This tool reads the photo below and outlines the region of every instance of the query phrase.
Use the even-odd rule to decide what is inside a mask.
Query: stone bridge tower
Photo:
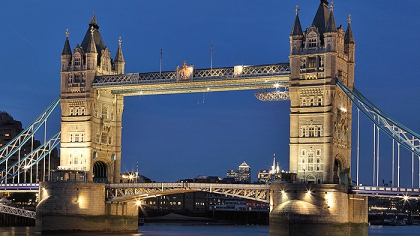
[[[124,68],[125,64],[121,46],[121,39],[118,40],[118,48],[114,60],[111,59],[110,51],[105,45],[100,34],[97,20],[94,15],[91,19],[89,26],[81,45],[77,45],[72,52],[69,41],[69,33],[66,31],[66,38],[61,57],[61,86],[60,101],[62,114],[61,119],[61,126],[60,169],[82,171],[86,171],[87,181],[102,182],[106,183],[119,182],[121,159],[121,131],[123,107],[123,96],[111,94],[108,90],[98,90],[91,87],[96,75],[124,74]]]
[[[297,8],[295,21],[290,37],[290,66],[291,70],[290,87],[291,106],[290,111],[290,171],[297,174],[297,181],[309,183],[325,183],[350,184],[351,146],[351,130],[352,116],[351,101],[336,85],[336,79],[340,80],[347,86],[352,88],[354,83],[355,51],[355,45],[349,19],[346,31],[341,26],[337,27],[335,21],[333,11],[333,3],[329,6],[327,0],[322,0],[310,27],[302,31]]]

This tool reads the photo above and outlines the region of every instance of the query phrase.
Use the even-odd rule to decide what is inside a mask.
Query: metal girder
[[[128,201],[134,199],[144,199],[163,195],[167,195],[181,193],[201,191],[226,195],[247,199],[269,203],[269,185],[253,184],[230,184],[208,183],[130,183],[126,184],[106,184],[106,196],[108,201]]]
[[[113,94],[119,94],[127,96],[163,94],[177,94],[182,93],[205,92],[263,89],[270,89],[280,85],[282,87],[288,87],[290,72],[289,63],[257,66],[237,66],[229,68],[220,68],[197,70],[193,70],[191,77],[180,77],[180,70],[168,72],[154,73],[136,73],[120,75],[116,75],[96,76],[92,86],[93,88],[110,90]]]
[[[7,179],[11,178],[19,174],[24,172],[43,159],[47,155],[60,143],[61,131],[57,133],[45,143],[34,150],[16,162],[6,169],[0,170],[0,173],[2,173],[0,180],[0,183],[3,183]]]
[[[26,210],[19,208],[12,207],[1,204],[0,205],[0,212],[2,213],[15,215],[28,218],[35,219],[36,217],[36,212],[32,211]]]
[[[9,142],[4,147],[0,148],[0,164],[4,163],[4,162],[20,149],[28,140],[32,138],[35,133],[42,125],[46,120],[58,104],[60,99],[58,96],[37,119],[27,128]]]
[[[336,83],[361,111],[378,127],[385,133],[408,150],[416,155],[420,158],[420,135],[398,122],[386,114],[377,107],[371,102],[361,93],[355,88],[352,90],[344,85],[339,79],[336,79]]]

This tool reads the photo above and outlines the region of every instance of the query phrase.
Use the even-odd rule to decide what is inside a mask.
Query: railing
[[[125,183],[121,184],[106,184],[107,199],[111,201],[126,201],[135,198],[146,198],[155,197],[159,195],[166,195],[178,193],[197,191],[202,191],[238,197],[248,199],[264,202],[269,202],[269,185],[259,184],[230,184],[208,183]]]
[[[39,189],[39,183],[21,183],[17,184],[0,184],[0,191],[16,191],[29,192],[27,191],[33,192],[37,192]]]
[[[352,192],[363,195],[376,195],[385,196],[406,197],[419,197],[420,195],[420,189],[418,188],[412,188],[392,187],[370,186],[353,186],[351,189]]]
[[[193,70],[192,81],[201,81],[218,80],[238,78],[247,78],[259,76],[287,75],[290,74],[290,68],[288,63],[279,63],[279,64],[252,66],[238,66],[226,68],[202,69]],[[148,84],[155,83],[159,83],[182,82],[179,77],[178,71],[181,71],[177,69],[177,71],[145,73],[135,73],[119,75],[110,75],[96,76],[94,81],[91,87],[98,87],[118,85]]]
[[[23,209],[19,208],[12,207],[0,204],[0,212],[3,213],[15,215],[28,218],[35,219],[36,217],[36,212]]]

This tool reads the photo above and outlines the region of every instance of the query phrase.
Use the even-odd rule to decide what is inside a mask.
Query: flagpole
[[[211,66],[211,72],[212,70],[212,65],[213,51],[213,45],[211,42],[210,51],[211,63],[210,68]]]
[[[161,74],[162,66],[162,62],[163,50],[161,45],[160,54],[160,76]]]

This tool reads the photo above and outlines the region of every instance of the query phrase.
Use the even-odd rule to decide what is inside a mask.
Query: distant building
[[[58,153],[57,149],[53,149],[48,156],[27,170],[25,174],[23,173],[12,178],[7,180],[7,183],[11,183],[36,182],[41,181],[48,180],[49,169],[53,170],[57,168],[59,164],[59,160]],[[0,148],[4,147],[8,143],[23,131],[22,123],[13,119],[11,115],[4,111],[0,111]],[[36,140],[32,140],[34,141],[29,141],[17,152],[10,157],[7,162],[10,168],[11,164],[15,163],[29,154],[35,149],[41,145],[40,141]],[[0,164],[0,170],[6,169],[6,162]],[[0,179],[4,177],[4,172],[0,172]],[[6,182],[5,180],[0,182]],[[44,165],[45,167],[45,173],[44,170]]]
[[[271,176],[270,171],[266,170],[259,170],[258,175],[258,182],[263,183],[267,183],[271,181]]]
[[[246,183],[250,183],[251,181],[251,169],[249,165],[244,161],[238,168],[238,181],[241,182]]]
[[[203,183],[216,183],[221,182],[222,179],[221,178],[217,176],[212,176],[200,175],[196,177],[195,177],[193,181],[193,182],[200,183],[200,182]]]
[[[230,170],[228,170],[226,174],[226,178],[233,178],[235,182],[236,181],[237,183],[238,179],[238,175],[237,171],[236,171],[232,169]]]

